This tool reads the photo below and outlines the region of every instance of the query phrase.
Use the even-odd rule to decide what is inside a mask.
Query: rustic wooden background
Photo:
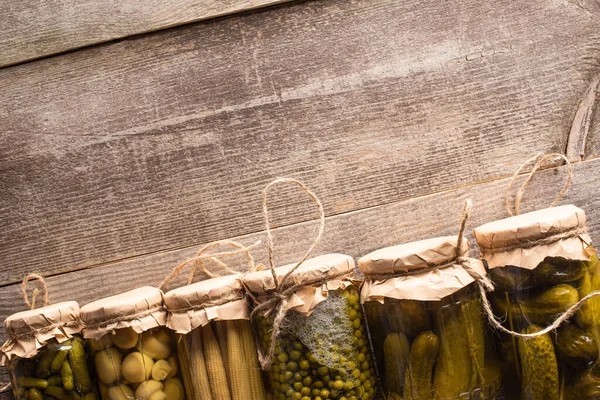
[[[573,183],[561,204],[573,203],[586,210],[592,237],[600,238],[600,112],[593,112],[600,65],[600,0],[460,0],[456,1],[336,0],[293,1],[269,0],[177,0],[163,1],[117,0],[106,3],[81,0],[32,1],[0,1],[0,319],[25,308],[18,283],[31,271],[47,276],[51,302],[75,299],[81,304],[142,285],[157,285],[168,271],[207,242],[233,237],[247,244],[263,238],[255,257],[264,262],[265,256],[260,190],[276,176],[300,178],[319,195],[326,209],[326,233],[315,253],[342,252],[357,257],[382,246],[456,232],[462,201],[470,197],[475,204],[470,226],[506,216],[503,194],[511,174],[535,152],[566,152],[575,163]],[[278,263],[295,261],[311,242],[316,227],[314,207],[294,188],[279,187],[271,195]],[[565,167],[556,166],[539,173],[523,201],[529,211],[549,204],[565,178]]]

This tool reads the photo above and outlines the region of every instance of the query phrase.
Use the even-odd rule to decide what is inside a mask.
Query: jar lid
[[[226,320],[249,319],[249,306],[244,297],[244,290],[240,275],[228,275],[199,282],[172,290],[164,295],[164,302],[168,312],[167,327],[179,333],[187,333],[199,326],[203,326],[212,320]]]
[[[589,260],[591,255],[588,247],[592,241],[585,231],[586,223],[585,211],[573,205],[566,205],[557,207],[548,208],[495,221],[480,226],[474,229],[475,238],[480,247],[482,257],[487,261],[490,268],[508,265],[518,266],[529,269],[534,269],[547,256],[562,257],[577,260]]]
[[[85,325],[83,332],[86,338],[98,339],[118,329],[129,327],[139,333],[160,326],[166,326],[166,311],[163,304],[163,294],[160,289],[153,287],[142,287],[131,291],[98,300],[81,307],[81,318]]]
[[[473,283],[475,279],[471,276],[462,263],[456,263],[458,236],[445,236],[379,249],[359,259],[359,267],[365,275],[365,281],[361,289],[361,302],[370,301],[376,301],[384,303],[386,298],[402,300],[438,301]],[[486,273],[481,261],[473,258],[466,258],[461,261],[470,267],[484,277]],[[469,246],[468,240],[463,237],[462,256],[467,254]]]
[[[72,335],[81,331],[84,325],[80,319],[80,311],[78,303],[74,301],[68,301],[54,304],[39,308],[16,313],[6,318],[3,325],[10,339],[2,346],[3,362],[14,357],[29,358],[35,356],[39,348],[43,347],[49,339],[55,339],[60,342],[70,339]]]
[[[405,273],[415,271],[450,262],[457,257],[457,236],[446,236],[429,239],[383,248],[370,253],[362,257],[358,261],[359,269],[366,275]],[[469,245],[468,240],[463,237],[463,256],[468,251]]]
[[[324,282],[335,279],[353,272],[355,267],[354,259],[351,256],[333,253],[315,257],[305,261],[290,275],[289,279],[284,288],[299,284],[302,285],[309,285]],[[243,277],[243,281],[246,287],[253,293],[258,295],[266,294],[276,289],[271,270],[263,270],[249,273]],[[281,280],[297,263],[275,268],[278,278]]]

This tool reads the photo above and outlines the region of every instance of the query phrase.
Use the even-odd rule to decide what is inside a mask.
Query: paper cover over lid
[[[458,256],[457,251],[458,236],[445,236],[379,249],[359,259],[359,267],[365,275],[365,281],[361,290],[361,301],[377,301],[384,303],[386,298],[427,301],[438,301],[474,282],[474,278],[465,269],[463,265],[454,262]],[[464,261],[481,275],[485,275],[485,269],[481,261],[467,257]],[[467,239],[463,239],[463,257],[467,253],[469,245]]]
[[[491,268],[509,265],[518,266],[529,269],[533,269],[548,256],[563,257],[575,260],[589,260],[591,253],[588,247],[591,241],[585,230],[586,224],[585,211],[573,205],[566,205],[557,207],[548,208],[491,222],[475,228],[474,233],[481,250],[481,254]]]
[[[355,267],[354,259],[351,256],[333,253],[315,257],[307,260],[300,265],[291,275],[289,281],[289,286],[297,284],[309,285],[313,283],[318,283],[324,280],[334,279],[353,272]],[[264,294],[275,289],[275,286],[271,270],[264,270],[250,273],[243,278],[246,287],[256,295]],[[281,280],[285,274],[293,268],[296,263],[276,268],[277,275]]]
[[[292,309],[306,316],[310,315],[318,304],[327,299],[329,291],[342,290],[353,284],[355,263],[352,257],[341,254],[327,254],[307,260],[300,265],[290,276],[283,289],[291,287],[297,284],[302,285],[290,297],[286,303],[286,310]],[[244,276],[243,280],[246,287],[257,297],[259,302],[265,301],[271,296],[270,292],[276,290],[271,270],[265,270],[250,273]],[[280,281],[296,264],[292,264],[276,268],[277,276]]]
[[[118,329],[129,327],[139,333],[155,327],[166,325],[166,311],[163,304],[163,294],[160,289],[147,286],[109,297],[98,300],[81,307],[81,318],[86,326],[83,331],[85,338],[101,339],[101,337]]]
[[[383,248],[370,253],[360,258],[358,262],[359,269],[365,274],[383,274],[404,273],[426,268],[431,266],[449,262],[453,259],[457,257],[457,236],[445,236]],[[465,253],[469,247],[468,240],[463,238],[463,248]]]
[[[69,301],[53,304],[39,308],[16,313],[6,318],[4,322],[4,327],[9,337],[7,341],[2,347],[3,359],[11,359],[15,357],[27,358],[35,356],[39,348],[46,344],[48,340],[55,338],[59,343],[71,338],[73,334],[80,332],[83,327],[83,322],[79,319],[80,311],[78,303],[74,301]]]
[[[240,275],[228,275],[199,282],[172,290],[164,295],[164,300],[168,313],[167,326],[179,333],[187,333],[199,326],[203,326],[212,320],[226,320],[249,319],[249,305],[244,297],[244,290]]]

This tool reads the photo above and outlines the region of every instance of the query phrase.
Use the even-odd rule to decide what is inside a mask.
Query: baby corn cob
[[[254,399],[265,399],[266,396],[261,373],[259,366],[256,348],[256,344],[249,321],[241,320],[236,320],[235,323],[239,330],[242,343],[242,347],[244,355],[244,359],[247,364],[247,372],[250,378],[251,398]]]
[[[226,372],[217,340],[210,324],[208,324],[202,328],[202,336],[204,347],[203,345],[205,356],[205,363],[212,393],[220,400],[231,400],[231,398],[228,386]]]
[[[249,367],[244,364],[244,350],[241,334],[235,320],[226,321],[227,332],[226,349],[228,373],[231,391],[231,396],[233,400],[244,400],[247,395],[247,391],[251,386],[250,378],[245,370]]]
[[[194,385],[194,380],[192,379],[191,370],[192,372],[190,357],[189,353],[188,348],[187,338],[183,335],[177,334],[175,339],[176,341],[177,353],[177,357],[179,361],[181,371],[187,396],[190,399],[197,399],[196,395],[197,389]]]
[[[192,331],[191,356],[191,364],[194,372],[193,377],[193,383],[197,394],[200,400],[212,400],[213,398],[212,391],[210,385],[207,368],[205,354],[203,346],[203,337],[202,328],[200,327]],[[214,395],[218,398],[217,394]]]

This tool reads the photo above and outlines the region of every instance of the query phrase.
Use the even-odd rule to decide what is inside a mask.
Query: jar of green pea
[[[376,392],[377,381],[371,355],[369,339],[364,324],[358,290],[353,275],[355,264],[352,257],[339,254],[329,254],[307,260],[291,273],[282,290],[293,286],[297,288],[286,300],[286,313],[281,326],[280,334],[275,339],[275,347],[270,367],[265,373],[271,398],[275,400],[372,399]],[[244,284],[258,305],[270,299],[276,287],[271,270],[248,273],[244,278]],[[255,319],[263,354],[267,355],[272,339],[274,313],[258,313]],[[276,268],[277,277],[282,277],[296,265]]]

